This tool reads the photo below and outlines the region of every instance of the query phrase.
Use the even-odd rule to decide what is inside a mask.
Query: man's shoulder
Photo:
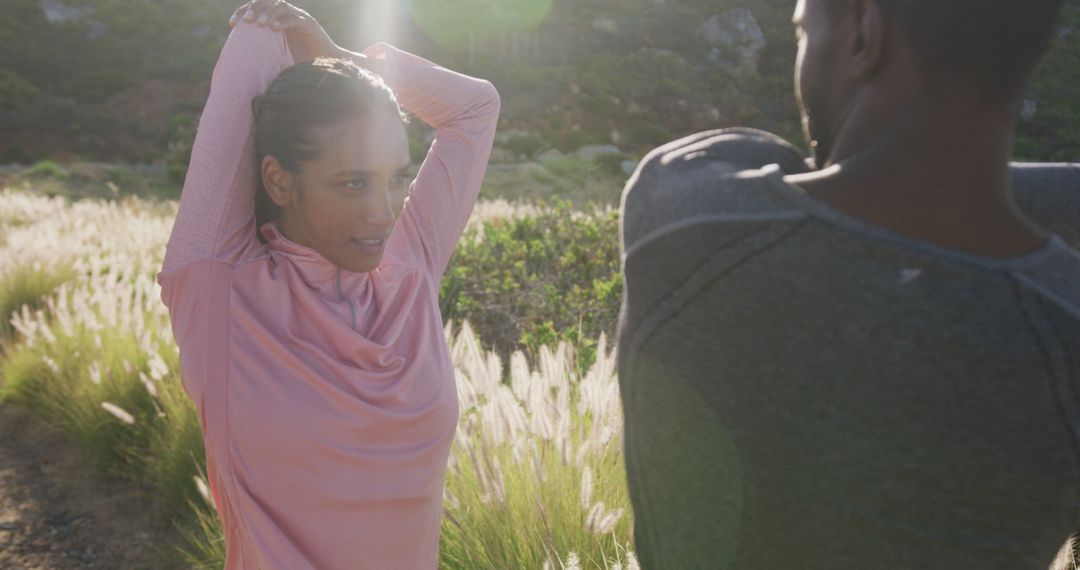
[[[703,132],[671,142],[655,149],[644,158],[627,184],[622,197],[623,242],[627,250],[644,238],[664,228],[703,216],[765,216],[792,210],[792,205],[780,195],[770,190],[760,168],[777,163],[783,173],[806,172],[809,168],[803,155],[787,141],[767,132],[743,128],[734,128]]]
[[[1022,286],[1041,298],[1047,311],[1058,314],[1076,324],[1076,333],[1080,335],[1080,252],[1070,247],[1059,237],[1055,237],[1051,248],[1043,261],[1013,273]],[[1072,340],[1080,344],[1080,336]],[[1075,348],[1080,351],[1080,345]]]
[[[732,172],[759,168],[767,164],[778,163],[787,174],[811,170],[803,154],[794,146],[784,139],[771,133],[755,129],[736,127],[701,132],[661,145],[646,155],[639,166],[639,171],[673,174],[695,169],[709,162]]]

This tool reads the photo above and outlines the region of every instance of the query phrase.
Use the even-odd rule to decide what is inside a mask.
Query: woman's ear
[[[272,201],[279,207],[287,206],[293,199],[293,181],[292,174],[284,168],[274,156],[270,155],[263,158],[261,166],[261,175],[264,186]]]
[[[850,71],[854,78],[861,80],[867,80],[876,73],[884,62],[887,30],[883,12],[879,0],[854,0],[852,8],[856,19],[855,33],[852,37],[850,60]]]

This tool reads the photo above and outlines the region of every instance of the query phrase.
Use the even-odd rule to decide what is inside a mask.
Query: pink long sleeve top
[[[366,274],[344,271],[312,249],[287,240],[270,221],[258,229],[269,243],[257,241],[254,210],[257,175],[251,103],[292,60],[284,34],[241,22],[229,35],[213,73],[210,94],[201,118],[177,216],[158,281],[180,351],[182,386],[198,408],[205,443],[210,491],[225,531],[228,569],[428,569],[437,567],[445,469],[459,414],[455,381],[438,306],[438,283],[476,201],[490,153],[500,106],[499,95],[489,82],[459,74],[380,42],[364,51],[368,57],[385,59],[384,77],[404,108],[438,130],[418,173],[378,268]]]

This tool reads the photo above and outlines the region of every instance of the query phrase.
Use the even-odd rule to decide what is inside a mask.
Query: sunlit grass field
[[[130,197],[114,200],[45,197],[26,190],[0,192],[0,404],[24,407],[92,452],[99,469],[153,490],[184,545],[176,554],[177,567],[222,568],[225,555],[221,529],[206,487],[204,454],[198,417],[180,382],[177,349],[154,276],[159,269],[177,204]],[[482,344],[470,323],[465,322],[445,327],[458,384],[461,418],[448,467],[440,550],[440,567],[451,569],[638,569],[632,546],[633,525],[622,457],[622,416],[612,348],[602,335],[595,343],[596,360],[584,371],[573,345],[564,342],[541,347],[528,358],[518,351],[505,360]],[[537,206],[491,201],[478,204],[471,224],[479,240],[485,239],[481,222],[542,215]],[[1051,570],[1075,570],[1066,547]]]
[[[225,557],[221,531],[206,489],[204,455],[197,413],[180,385],[177,349],[154,276],[160,265],[177,206],[128,197],[118,201],[53,199],[26,192],[3,191],[0,200],[0,402],[25,407],[92,451],[99,468],[155,490],[187,542],[179,556],[191,567],[220,568]],[[468,322],[446,327],[459,389],[461,420],[448,467],[439,566],[452,569],[503,568],[637,569],[632,547],[632,523],[621,453],[622,422],[613,353],[605,338],[599,339],[596,362],[582,373],[570,344],[541,348],[531,360],[517,352],[506,362],[483,347]],[[474,218],[530,215],[532,208],[504,203],[481,203]]]

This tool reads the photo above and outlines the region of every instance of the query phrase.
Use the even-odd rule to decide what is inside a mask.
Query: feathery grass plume
[[[12,333],[0,365],[0,400],[15,402],[65,431],[71,438],[89,448],[96,462],[106,470],[152,486],[171,507],[178,520],[193,517],[185,499],[200,494],[192,477],[204,455],[197,416],[176,379],[178,357],[165,308],[160,303],[160,288],[154,280],[172,224],[160,210],[133,199],[121,204],[87,200],[76,203],[21,194],[0,193],[0,220],[16,225],[0,224],[0,297],[30,275],[49,286],[37,287],[38,302],[19,304],[13,315],[3,314],[3,322],[10,322]],[[102,408],[119,421],[102,421]],[[149,385],[143,379],[157,377],[160,381]]]
[[[581,504],[583,509],[588,509],[591,503],[592,491],[592,472],[590,466],[586,465],[582,471],[581,494]]]
[[[145,387],[148,393],[156,399],[159,395],[158,391],[152,379],[146,375],[146,373],[140,371],[138,375],[140,380]]]
[[[101,406],[111,414],[125,423],[131,425],[135,423],[134,417],[129,413],[118,406],[108,402],[102,402]]]
[[[20,302],[0,318],[12,328],[0,365],[0,401],[12,400],[58,426],[89,449],[102,467],[154,487],[170,507],[188,544],[183,553],[190,568],[220,568],[224,561],[224,542],[205,474],[205,453],[198,414],[180,382],[179,355],[155,278],[175,216],[175,204],[165,209],[133,199],[120,204],[83,200],[78,203],[0,192],[0,292],[16,281],[35,281],[31,302]],[[582,374],[570,344],[540,348],[532,366],[521,352],[511,354],[506,368],[497,352],[485,350],[470,323],[462,322],[458,331],[448,322],[445,329],[457,381],[461,418],[447,467],[439,566],[446,569],[567,567],[576,558],[575,567],[591,569],[637,568],[631,547],[632,527],[621,452],[621,416],[613,355],[600,338],[595,363]],[[530,216],[528,206],[481,204],[475,216]],[[120,421],[101,421],[102,408]]]
[[[447,496],[455,499],[444,501],[444,520],[440,548],[442,568],[572,567],[609,569],[617,565],[628,567],[631,542],[629,512],[620,444],[621,414],[612,352],[602,351],[593,367],[583,375],[576,374],[571,346],[542,347],[534,369],[520,352],[510,356],[509,377],[503,380],[499,363],[482,350],[470,326],[463,324],[458,334],[449,339],[459,390],[461,421],[451,455],[454,468],[447,473]],[[577,555],[576,567],[559,555],[569,551]],[[615,406],[598,400],[614,394]]]
[[[211,496],[208,486],[204,478],[201,476],[195,475],[193,479],[200,494],[207,503],[212,506],[213,502]]]

